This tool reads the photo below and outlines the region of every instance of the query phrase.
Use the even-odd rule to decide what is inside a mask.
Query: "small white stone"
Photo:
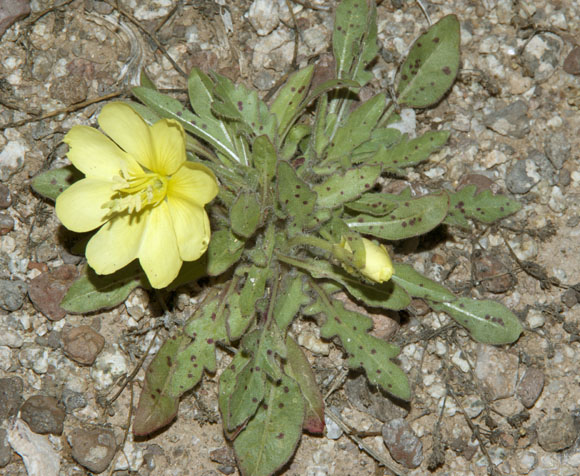
[[[249,11],[245,15],[249,22],[256,31],[259,36],[265,36],[272,32],[278,25],[280,20],[279,13],[279,7],[278,3],[271,0],[255,0],[250,7]]]
[[[0,346],[6,346],[12,348],[19,348],[23,346],[24,340],[19,333],[15,332],[10,329],[3,327],[5,328],[0,328]]]
[[[554,27],[563,30],[567,30],[568,26],[566,17],[562,11],[558,11],[551,15],[549,20],[549,24]]]
[[[12,351],[9,347],[5,346],[0,346],[0,370],[4,371],[8,371],[10,368],[12,364]]]
[[[340,438],[343,432],[341,428],[331,419],[325,416],[326,433],[326,437],[332,440],[336,440],[336,439]]]
[[[307,349],[316,354],[323,355],[329,355],[330,349],[329,344],[322,341],[316,336],[310,332],[306,331],[298,336],[298,343]]]
[[[23,367],[33,370],[35,373],[40,375],[46,373],[48,369],[48,352],[45,348],[31,346],[21,349],[18,356],[19,360]]]
[[[469,363],[462,356],[462,351],[458,350],[454,354],[452,358],[452,362],[459,367],[462,371],[466,373],[469,372],[470,368]]]
[[[545,318],[542,312],[534,309],[531,309],[528,313],[526,320],[528,325],[532,329],[536,329],[542,327],[545,323]]]
[[[553,186],[552,190],[548,204],[549,206],[554,212],[559,213],[563,212],[567,207],[566,201],[564,196],[559,186]]]
[[[113,348],[105,351],[100,354],[91,368],[90,374],[95,383],[96,390],[103,390],[109,387],[120,377],[128,373],[129,370],[127,361],[125,357],[120,351],[117,345],[114,344]]]

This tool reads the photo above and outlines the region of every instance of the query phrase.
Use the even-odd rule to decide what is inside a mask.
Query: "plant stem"
[[[297,235],[289,240],[288,244],[290,247],[304,245],[317,247],[331,253],[333,252],[333,244],[326,240],[314,236],[308,235]]]

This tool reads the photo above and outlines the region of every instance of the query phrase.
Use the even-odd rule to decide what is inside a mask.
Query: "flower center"
[[[122,176],[115,176],[115,183],[112,188],[116,191],[115,197],[104,205],[104,207],[110,208],[111,212],[116,213],[121,212],[126,210],[130,213],[139,212],[144,208],[151,205],[156,206],[166,197],[168,181],[168,178],[153,172],[143,173],[135,175],[122,171]]]

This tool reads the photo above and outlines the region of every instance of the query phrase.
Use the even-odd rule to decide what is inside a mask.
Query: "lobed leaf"
[[[252,147],[252,159],[255,167],[258,172],[262,186],[262,187],[267,188],[274,177],[276,172],[277,162],[277,151],[267,135],[260,135],[254,141]]]
[[[349,169],[343,174],[331,176],[323,182],[313,187],[313,191],[317,194],[317,205],[324,208],[338,208],[343,204],[356,199],[374,186],[381,173],[381,167],[377,165],[370,165]]]
[[[300,179],[290,164],[284,161],[278,163],[277,186],[278,201],[282,210],[291,218],[295,226],[295,232],[299,232],[306,225],[314,210],[316,202],[316,193],[312,191],[307,183]]]
[[[244,476],[269,476],[274,473],[286,463],[294,453],[301,436],[304,416],[304,402],[298,384],[288,376],[284,376],[278,385],[268,385],[269,389],[263,405],[260,405],[255,415],[235,440],[233,445],[241,472]]]
[[[460,26],[457,17],[452,14],[444,17],[431,27],[416,40],[400,70],[397,92],[399,105],[416,108],[424,108],[432,105],[440,101],[453,84],[457,75],[459,67]]]
[[[370,335],[368,331],[372,328],[372,320],[359,313],[346,310],[341,302],[335,301],[330,309],[327,305],[324,311],[327,317],[325,324],[321,327],[321,336],[329,339],[335,336],[339,337],[344,348],[349,354],[349,366],[354,369],[363,368],[369,381],[398,398],[409,401],[410,397],[410,387],[405,373],[391,360],[399,354],[399,347]]]
[[[383,148],[377,152],[375,156],[368,160],[369,163],[380,163],[385,171],[397,172],[406,167],[417,165],[425,160],[435,151],[441,148],[448,140],[450,133],[449,131],[430,131],[419,137],[411,140],[405,135],[398,144],[391,148]]]
[[[458,323],[469,331],[472,337],[479,342],[498,345],[513,343],[518,339],[523,329],[519,320],[510,310],[500,303],[489,300],[475,300],[468,298],[458,298],[450,302],[435,303],[430,301],[430,306],[436,311],[447,313]]]
[[[449,211],[444,223],[465,228],[469,227],[469,219],[473,219],[487,224],[491,224],[516,212],[521,208],[521,205],[516,201],[504,195],[495,195],[489,190],[485,190],[476,195],[477,185],[469,185],[454,193],[449,193],[450,201],[450,206]]]
[[[446,217],[449,205],[449,200],[446,193],[426,195],[422,197],[403,201],[387,216],[379,217],[361,214],[356,217],[345,220],[350,228],[362,234],[366,234],[389,240],[399,240],[421,235],[430,231],[440,224]]]
[[[112,274],[106,275],[97,275],[90,267],[86,266],[82,275],[72,284],[63,298],[60,305],[66,312],[77,313],[85,313],[112,308],[124,302],[133,290],[147,282],[138,263],[134,262],[128,266]]]

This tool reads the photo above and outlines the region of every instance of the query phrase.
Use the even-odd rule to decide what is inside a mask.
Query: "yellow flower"
[[[203,165],[186,161],[185,136],[182,126],[174,120],[163,119],[150,126],[127,104],[118,102],[105,105],[98,118],[99,126],[108,136],[89,126],[74,126],[63,139],[69,146],[68,158],[86,177],[65,190],[56,200],[56,213],[65,227],[76,232],[87,232],[101,227],[88,243],[86,253],[88,263],[99,274],[113,273],[138,258],[152,286],[156,288],[165,287],[175,279],[184,261],[196,261],[207,249],[210,237],[210,225],[204,206],[217,195],[218,187],[214,174]]]
[[[394,269],[388,253],[383,245],[377,245],[366,238],[362,238],[365,254],[364,262],[357,269],[362,275],[373,281],[380,283],[390,280],[394,272]],[[339,246],[351,253],[353,252],[347,240],[343,238]],[[347,271],[352,272],[351,266],[344,266]]]

